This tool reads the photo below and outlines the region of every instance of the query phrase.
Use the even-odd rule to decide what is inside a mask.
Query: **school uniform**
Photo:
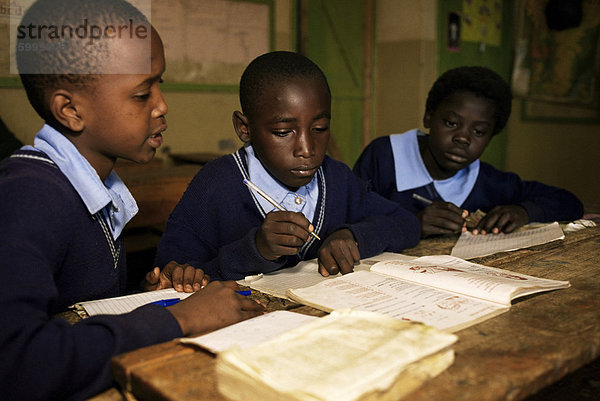
[[[473,212],[479,209],[487,213],[496,205],[516,204],[525,208],[531,222],[540,222],[563,221],[579,219],[583,214],[583,205],[576,196],[566,190],[533,181],[524,181],[515,173],[499,171],[489,164],[478,159],[446,180],[434,180],[429,174],[419,151],[418,137],[425,134],[415,129],[404,133],[376,138],[364,150],[354,166],[353,172],[370,183],[374,191],[389,199],[394,201],[416,214],[428,205],[412,197],[414,193],[434,201],[446,201]]]
[[[214,279],[241,279],[249,275],[271,272],[296,265],[300,260],[316,258],[322,242],[311,237],[296,255],[284,256],[272,261],[265,259],[257,250],[255,236],[267,213],[275,209],[242,183],[244,179],[249,179],[266,191],[287,208],[302,212],[312,223],[318,236],[323,240],[338,229],[347,228],[354,234],[362,258],[369,257],[385,251],[398,252],[415,245],[419,240],[420,226],[417,219],[409,212],[369,190],[366,183],[358,179],[347,166],[326,156],[311,183],[294,193],[288,190],[267,173],[254,156],[251,146],[247,146],[232,154],[221,157],[207,164],[197,173],[172,213],[158,248],[156,265],[162,266],[171,259],[201,268]],[[306,210],[294,208],[298,197],[304,200],[298,204],[309,202],[314,204]]]
[[[130,313],[118,316],[94,316],[72,325],[61,319],[50,317],[79,301],[122,295],[125,289],[126,267],[124,244],[121,232],[124,226],[137,212],[137,206],[126,187],[113,171],[104,184],[89,163],[63,135],[46,125],[35,137],[35,147],[24,147],[5,160],[0,168],[0,268],[4,283],[0,296],[2,311],[0,315],[0,388],[5,399],[85,399],[111,386],[110,357],[121,353],[181,336],[182,332],[175,318],[164,308],[153,305],[142,307]]]

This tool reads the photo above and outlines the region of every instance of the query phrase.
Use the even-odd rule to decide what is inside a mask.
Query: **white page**
[[[371,270],[375,272],[428,286],[440,288],[470,296],[504,304],[508,306],[515,297],[550,289],[565,288],[569,286],[569,282],[539,278],[473,263],[448,255],[437,255],[417,258],[411,261],[387,261],[378,263],[372,266]]]
[[[259,344],[290,330],[319,318],[318,317],[282,310],[269,313],[231,325],[204,335],[192,338],[183,338],[179,341],[202,347],[216,354],[232,347],[237,346],[243,349]]]
[[[321,306],[328,311],[347,308],[382,313],[400,320],[413,321],[418,321],[442,330],[451,330],[457,328],[465,327],[487,316],[491,316],[506,311],[508,307],[446,291],[402,281],[372,272],[359,271],[330,280],[322,282],[312,287],[292,290],[288,293],[294,298],[298,297],[310,305],[316,307]]]
[[[318,265],[316,259],[306,261],[302,261],[293,267],[262,275],[259,277],[250,277],[246,280],[239,280],[237,284],[248,286],[253,289],[267,294],[282,298],[287,298],[286,291],[291,288],[301,288],[308,287],[333,278],[341,276],[341,273],[335,276],[323,277],[318,271]],[[372,265],[380,261],[391,260],[411,260],[416,257],[396,253],[386,252],[379,255],[361,260],[359,265],[354,267],[354,271],[369,270]]]
[[[177,292],[174,288],[155,291],[152,291],[118,297],[82,302],[76,304],[76,306],[83,307],[89,316],[104,314],[120,314],[127,313],[141,306],[157,301],[176,298],[184,299],[193,293]]]
[[[469,231],[462,233],[452,250],[450,255],[465,259],[469,259],[493,254],[498,252],[515,250],[542,244],[556,240],[563,239],[564,235],[558,223],[555,222],[539,228],[522,230],[508,234],[498,234],[472,235]]]

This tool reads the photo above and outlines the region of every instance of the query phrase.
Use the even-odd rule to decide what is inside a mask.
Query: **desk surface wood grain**
[[[438,399],[465,400],[520,400],[551,384],[599,356],[600,350],[600,227],[567,234],[564,240],[516,251],[500,253],[475,260],[475,262],[540,277],[571,281],[571,288],[533,295],[515,301],[509,312],[458,332],[459,341],[455,345],[455,362],[447,370],[406,397],[406,401]],[[215,358],[207,352],[172,341],[120,355],[113,359],[114,377],[129,397],[144,399],[181,400],[187,399],[224,400],[217,390],[214,370]],[[448,254],[456,240],[454,235],[422,241],[417,247],[404,251],[409,255]],[[287,309],[316,314],[322,313],[313,309],[259,294],[270,310]]]

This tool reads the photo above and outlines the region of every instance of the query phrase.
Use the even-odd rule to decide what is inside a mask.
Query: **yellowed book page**
[[[237,284],[248,286],[253,289],[267,294],[282,298],[287,298],[286,291],[291,288],[301,288],[311,286],[323,281],[337,277],[342,275],[323,277],[318,271],[318,266],[316,258],[311,260],[303,261],[293,267],[280,270],[276,272],[254,276],[249,276],[244,280],[239,280]],[[385,252],[379,255],[369,258],[362,259],[358,265],[354,267],[354,271],[369,270],[372,265],[378,262],[388,260],[411,260],[415,257],[396,253]]]
[[[390,389],[401,374],[410,364],[441,352],[445,352],[456,340],[456,336],[436,330],[424,325],[401,322],[379,314],[347,310],[337,312],[295,329],[264,343],[245,350],[231,349],[218,355],[216,370],[219,390],[225,395],[235,400],[249,399],[324,400],[358,400],[365,394]]]
[[[452,250],[450,255],[465,259],[469,259],[493,254],[498,252],[509,251],[529,247],[546,243],[564,238],[564,234],[558,223],[556,222],[538,228],[530,229],[525,229],[509,234],[496,234],[474,235],[467,231],[462,233]]]
[[[382,313],[398,320],[421,322],[441,330],[456,331],[507,311],[507,306],[447,291],[400,280],[373,272],[359,271],[329,280],[310,287],[288,291],[288,296],[295,301],[326,311],[349,308],[358,310]]]
[[[549,290],[570,287],[570,282],[545,279],[526,275],[502,269],[494,268],[466,261],[462,259],[448,255],[435,255],[422,257],[409,261],[386,261],[377,263],[371,267],[371,271],[423,285],[442,289],[510,306],[511,300],[517,297]]]

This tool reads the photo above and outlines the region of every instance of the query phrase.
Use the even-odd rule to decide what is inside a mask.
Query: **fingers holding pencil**
[[[247,185],[250,189],[254,191],[270,203],[274,207],[280,211],[288,211],[280,204],[264,191],[256,185],[247,179],[242,180],[246,186]],[[309,221],[309,228],[308,230],[309,234],[318,240],[321,240],[319,236],[314,232],[314,227]]]

